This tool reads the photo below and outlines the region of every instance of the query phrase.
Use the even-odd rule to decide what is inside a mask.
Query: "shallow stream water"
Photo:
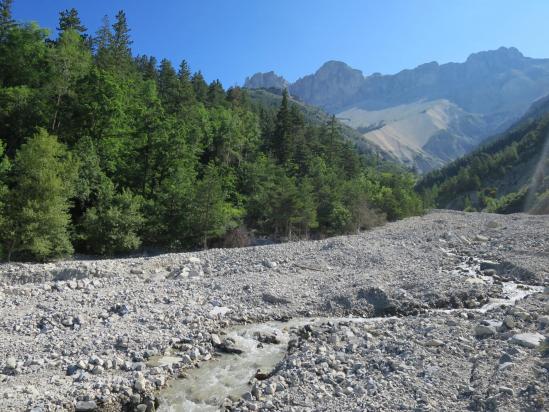
[[[338,318],[303,318],[293,319],[288,322],[270,322],[237,326],[228,330],[224,338],[233,338],[236,347],[243,350],[242,355],[225,354],[200,364],[200,368],[187,370],[187,378],[176,381],[161,394],[162,400],[159,412],[189,412],[218,411],[226,397],[238,397],[250,390],[249,382],[259,368],[264,374],[273,370],[286,354],[290,328],[303,326],[307,324],[319,324],[330,321],[336,323],[341,321],[369,323],[388,321],[389,317],[371,318]],[[513,282],[504,282],[502,286],[502,297],[491,300],[480,308],[472,309],[432,309],[429,313],[448,313],[456,310],[463,311],[485,312],[499,306],[511,305],[531,294],[542,291],[542,287],[517,284]],[[494,279],[480,274],[480,260],[471,260],[461,264],[451,275],[464,276],[464,280],[473,283],[492,283]],[[280,343],[259,345],[255,333],[276,334]]]

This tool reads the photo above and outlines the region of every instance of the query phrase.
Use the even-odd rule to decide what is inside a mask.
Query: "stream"
[[[330,321],[336,323],[340,321],[368,323],[381,322],[392,318],[387,317],[369,318],[348,317],[344,318],[330,317],[319,317],[315,318],[298,318],[285,322],[269,322],[258,324],[239,325],[227,330],[224,339],[231,338],[236,348],[242,349],[242,354],[223,354],[208,361],[201,363],[199,368],[186,370],[187,377],[175,381],[161,393],[162,400],[159,412],[196,412],[219,411],[224,400],[229,397],[239,397],[250,389],[249,381],[253,378],[258,369],[265,373],[271,372],[285,356],[290,335],[290,328],[301,327],[307,324],[319,324]],[[531,294],[543,291],[543,287],[518,284],[514,282],[502,282],[502,297],[492,299],[480,308],[472,309],[431,309],[428,313],[450,313],[457,310],[484,313],[499,306],[509,306]],[[480,274],[480,259],[465,259],[450,275],[463,276],[466,282],[487,284],[494,283],[493,278]],[[279,343],[258,345],[257,333],[264,335],[276,335]],[[177,358],[170,359],[166,358],[166,362],[176,362]]]

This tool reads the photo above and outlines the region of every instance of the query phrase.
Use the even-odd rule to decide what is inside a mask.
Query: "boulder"
[[[512,342],[520,345],[527,348],[537,348],[544,341],[545,337],[539,333],[535,332],[534,333],[526,332],[527,333],[522,333],[514,335],[511,339]]]
[[[275,295],[270,293],[263,293],[262,296],[263,301],[270,304],[287,304],[291,303],[291,301],[284,297]]]
[[[477,325],[474,330],[474,335],[477,337],[482,338],[492,336],[496,334],[496,330],[495,328],[491,326],[481,325]]]

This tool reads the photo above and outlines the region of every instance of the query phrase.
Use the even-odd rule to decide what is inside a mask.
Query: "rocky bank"
[[[547,216],[507,215],[435,211],[425,216],[407,219],[359,235],[240,249],[223,249],[131,259],[59,262],[51,264],[3,264],[0,268],[0,411],[121,410],[153,411],[160,405],[164,388],[194,368],[216,360],[221,352],[239,351],[223,335],[233,325],[296,318],[311,318],[311,323],[291,328],[287,356],[270,372],[252,379],[248,391],[218,406],[235,410],[380,410],[544,410],[549,404],[547,337],[549,333],[549,296],[543,292],[549,277],[549,220]],[[477,310],[488,302],[507,297],[509,284],[528,293],[514,306],[493,305]],[[376,322],[313,321],[314,317],[389,317]],[[273,345],[277,342],[261,339],[263,345]]]

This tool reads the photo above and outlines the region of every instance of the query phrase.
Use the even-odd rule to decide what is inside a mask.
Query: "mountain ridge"
[[[436,206],[456,209],[479,210],[501,213],[527,212],[540,214],[549,212],[549,95],[533,103],[527,112],[505,132],[488,139],[471,153],[445,166],[426,175],[417,185],[417,190],[429,193],[428,198],[432,198]]]
[[[331,60],[322,65],[315,73],[299,78],[296,82],[287,84],[290,94],[303,102],[314,105],[334,114],[344,122],[349,112],[354,111],[355,115],[352,122],[347,124],[362,132],[364,139],[387,150],[402,162],[422,172],[427,172],[469,152],[486,138],[504,131],[524,114],[531,104],[549,93],[549,59],[527,58],[515,47],[501,47],[495,50],[483,51],[470,54],[465,62],[440,64],[434,61],[423,64],[411,69],[405,69],[395,74],[374,74],[367,76],[343,62]],[[436,116],[428,120],[422,111],[414,112],[414,122],[425,126],[403,131],[401,124],[382,118],[383,122],[370,122],[371,117],[385,110],[394,111],[397,107],[408,113],[422,104],[427,104],[438,112],[447,112],[442,116],[449,120],[447,124],[439,122]],[[244,87],[257,88],[262,84],[246,82]],[[442,100],[450,101],[450,106],[439,105]],[[414,143],[419,140],[425,141],[420,148]],[[388,140],[394,142],[386,148]]]

